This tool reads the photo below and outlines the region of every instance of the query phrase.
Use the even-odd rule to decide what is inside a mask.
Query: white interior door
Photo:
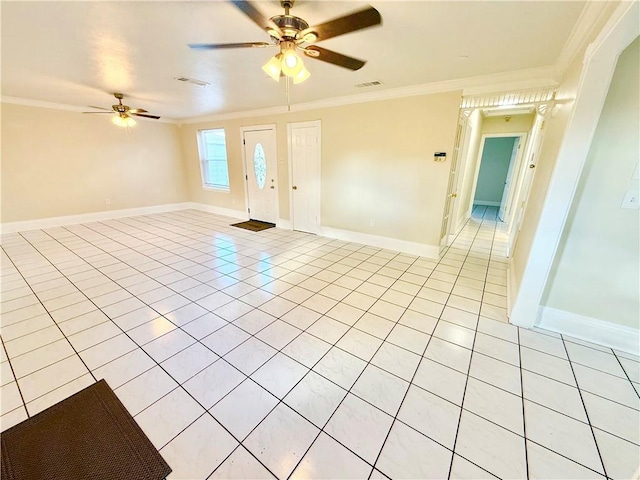
[[[321,171],[320,167],[321,153],[321,126],[319,121],[315,122],[305,122],[288,124],[289,149],[291,180],[291,211],[292,225],[294,230],[312,233],[318,233],[320,222],[320,179]]]
[[[507,204],[510,197],[510,190],[514,169],[515,164],[516,166],[516,158],[521,147],[522,139],[521,137],[517,137],[514,142],[514,144],[509,162],[509,164],[504,186],[503,193],[501,198],[501,202],[498,214],[498,218],[505,223],[505,208]]]
[[[441,227],[440,252],[449,245],[449,233],[451,226],[451,219],[452,207],[454,200],[457,196],[457,192],[454,191],[456,185],[457,169],[460,153],[460,145],[462,133],[464,125],[462,122],[459,122],[457,129],[452,157],[446,197]]]
[[[276,145],[276,135],[275,126],[252,129],[247,128],[242,130],[243,136],[249,215],[250,219],[273,223],[276,223],[278,214],[277,209],[277,168]]]

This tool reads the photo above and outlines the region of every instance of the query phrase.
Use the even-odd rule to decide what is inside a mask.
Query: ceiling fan
[[[248,48],[279,47],[280,51],[266,64],[261,68],[277,82],[282,75],[293,78],[293,83],[299,83],[307,79],[310,75],[295,51],[301,51],[305,56],[356,71],[365,65],[365,61],[351,57],[314,45],[305,45],[381,24],[382,20],[379,12],[370,6],[363,9],[312,27],[304,19],[290,14],[295,0],[281,0],[281,5],[285,11],[284,15],[277,15],[269,18],[262,14],[251,1],[229,0],[255,23],[266,31],[271,36],[271,42],[257,42],[214,44],[189,44],[189,48],[209,50],[239,48]]]
[[[115,114],[112,120],[114,124],[125,127],[129,127],[136,124],[135,120],[130,116],[135,116],[155,119],[159,119],[159,116],[152,115],[148,115],[146,110],[138,108],[133,109],[121,102],[124,97],[123,93],[114,93],[114,97],[118,100],[118,104],[112,105],[111,109],[95,106],[91,106],[89,107],[106,111],[98,112],[82,112],[88,114]]]

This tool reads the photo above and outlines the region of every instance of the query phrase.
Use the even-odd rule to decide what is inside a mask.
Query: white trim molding
[[[339,240],[367,245],[413,255],[434,259],[438,259],[440,250],[439,246],[407,241],[393,238],[374,235],[324,226],[321,226],[318,233],[322,236]]]
[[[615,7],[615,2],[607,1],[592,1],[586,3],[577,21],[555,63],[555,76],[560,77],[567,69],[575,58],[587,45],[589,39],[600,22],[604,19],[606,15],[610,15]]]
[[[104,211],[82,214],[46,218],[23,221],[4,223],[0,224],[0,233],[5,234],[14,233],[24,231],[43,229],[85,223],[96,222],[113,219],[136,216],[170,212],[194,208],[190,202],[182,202],[184,203],[167,204],[144,207]]]
[[[10,96],[0,96],[0,103],[12,104],[26,106],[74,112],[83,112],[92,107],[81,106],[44,101]],[[137,117],[136,121],[141,120],[145,122],[158,123],[179,124],[177,120],[165,117],[162,117],[158,119],[149,119],[142,117]]]
[[[640,330],[622,325],[617,324],[546,306],[540,306],[536,327],[555,332],[636,355],[640,355]]]
[[[236,219],[245,220],[249,220],[249,216],[247,211],[231,209],[217,206],[194,202],[189,202],[184,204],[186,209],[193,209],[205,212],[228,217]]]
[[[512,90],[557,86],[558,82],[554,75],[555,67],[549,66],[457,79],[381,90],[296,104],[268,108],[244,111],[215,114],[206,116],[181,119],[180,124],[193,124],[218,121],[258,117],[292,112],[312,110],[400,98],[462,90],[464,95],[471,94],[488,93],[507,89]]]
[[[473,203],[474,205],[487,206],[495,206],[499,207],[501,204],[501,202],[489,201],[482,201],[476,200],[474,199]]]
[[[283,218],[278,218],[276,222],[276,227],[282,229],[293,230],[293,226],[291,220],[281,219]]]

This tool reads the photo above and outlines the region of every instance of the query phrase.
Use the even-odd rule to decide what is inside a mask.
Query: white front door
[[[249,214],[248,218],[276,224],[277,216],[277,168],[276,145],[276,132],[274,127],[255,128],[255,130],[243,129],[244,156],[245,161]]]
[[[320,190],[321,126],[319,121],[315,122],[304,122],[289,124],[289,144],[291,164],[292,211],[291,216],[294,230],[312,233],[318,233],[320,222]]]

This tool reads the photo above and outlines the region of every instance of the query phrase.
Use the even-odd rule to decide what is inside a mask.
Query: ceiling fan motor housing
[[[290,15],[279,15],[271,18],[272,21],[279,27],[282,32],[282,36],[286,38],[294,39],[296,37],[297,33],[310,27],[309,26],[308,23],[304,20],[296,16]]]

